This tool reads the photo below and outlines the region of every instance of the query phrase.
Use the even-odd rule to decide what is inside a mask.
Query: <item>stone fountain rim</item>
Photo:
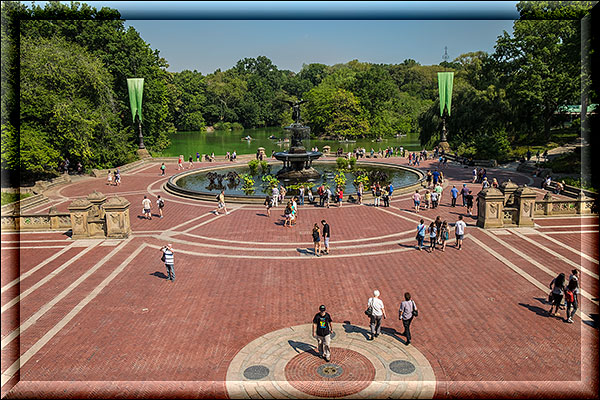
[[[241,164],[226,164],[217,166],[208,166],[197,169],[181,172],[169,178],[162,187],[166,192],[176,196],[199,200],[215,201],[216,195],[215,193],[192,190],[183,188],[177,185],[176,182],[183,177],[193,174],[231,168],[235,166],[239,167],[246,166]],[[426,178],[425,173],[419,169],[402,165],[378,162],[357,162],[356,165],[373,166],[381,166],[415,173],[419,178],[410,185],[394,188],[394,193],[400,194],[414,192],[415,188],[422,188],[422,183]],[[226,202],[249,204],[255,204],[264,202],[265,195],[252,195],[242,196],[226,195]],[[336,164],[337,160],[319,160],[317,164],[321,163],[326,164]],[[370,194],[365,193],[363,198],[369,198]],[[348,195],[354,195],[354,193],[348,193]],[[269,165],[275,165],[270,162]]]

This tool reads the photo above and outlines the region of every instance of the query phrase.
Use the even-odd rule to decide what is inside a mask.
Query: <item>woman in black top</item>
[[[321,249],[320,240],[320,229],[317,223],[315,223],[312,232],[313,241],[314,245],[314,254],[319,257],[320,255],[320,247]]]
[[[549,315],[558,315],[560,305],[562,301],[564,293],[565,285],[565,273],[560,273],[557,277],[553,279],[549,286],[552,290],[551,294],[552,304],[550,310],[548,311]],[[556,306],[555,314],[551,313]]]

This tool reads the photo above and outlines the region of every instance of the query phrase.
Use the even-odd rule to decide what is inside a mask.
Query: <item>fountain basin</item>
[[[220,191],[222,187],[211,185],[205,174],[212,171],[225,175],[232,170],[239,174],[251,172],[247,165],[225,165],[215,167],[207,167],[190,171],[185,171],[171,177],[163,186],[166,192],[179,196],[193,199],[215,201],[215,197]],[[377,169],[383,169],[390,175],[395,194],[409,193],[421,188],[425,177],[423,172],[415,168],[393,164],[364,162],[359,162],[355,167],[368,170]],[[227,202],[246,203],[263,203],[265,195],[260,177],[256,175],[256,191],[251,194],[245,194],[240,183],[236,186],[232,185],[224,178],[223,183]],[[325,178],[330,185],[334,186],[333,176],[336,171],[336,162],[332,160],[322,160],[313,164],[316,171],[324,176],[315,180],[308,179],[307,182],[314,182],[313,193],[316,193],[316,188]],[[345,197],[356,194],[356,190],[351,172],[346,172],[347,182],[344,191]],[[372,196],[366,190],[363,198],[368,199]],[[279,179],[284,184],[290,184],[295,182]],[[280,164],[269,164],[274,168]]]

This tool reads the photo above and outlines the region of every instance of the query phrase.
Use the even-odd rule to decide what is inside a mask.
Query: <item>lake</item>
[[[289,143],[277,144],[277,140],[268,139],[272,135],[281,138],[290,138],[290,134],[282,128],[276,128],[248,129],[236,131],[194,132],[178,132],[170,135],[171,145],[162,151],[161,156],[171,156],[175,157],[181,155],[186,159],[191,155],[195,158],[196,152],[203,154],[209,154],[213,152],[217,155],[225,155],[227,151],[231,152],[235,151],[239,154],[255,154],[258,147],[264,147],[266,153],[269,157],[272,150],[279,151],[288,150]],[[353,143],[313,139],[303,141],[304,146],[308,149],[317,146],[321,151],[324,145],[331,145],[331,151],[335,152],[340,146],[346,152],[351,151],[356,147],[364,147],[368,153],[372,147],[376,152],[388,146],[401,146],[410,151],[417,151],[422,149],[418,133],[411,133],[404,137],[398,138],[387,138],[380,142],[375,142],[371,139],[358,139]],[[242,140],[248,135],[254,140]]]

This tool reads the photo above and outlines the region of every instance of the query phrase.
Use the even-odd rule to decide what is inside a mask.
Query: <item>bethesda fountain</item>
[[[283,162],[283,168],[278,171],[277,175],[278,179],[286,181],[299,181],[314,180],[320,178],[320,173],[312,167],[312,161],[317,159],[322,156],[322,153],[317,151],[307,151],[303,145],[301,140],[310,138],[310,128],[303,125],[300,121],[300,105],[307,100],[303,100],[295,102],[286,101],[292,108],[292,117],[294,122],[283,129],[291,133],[291,141],[289,151],[278,152],[274,153],[274,157],[278,160]]]

